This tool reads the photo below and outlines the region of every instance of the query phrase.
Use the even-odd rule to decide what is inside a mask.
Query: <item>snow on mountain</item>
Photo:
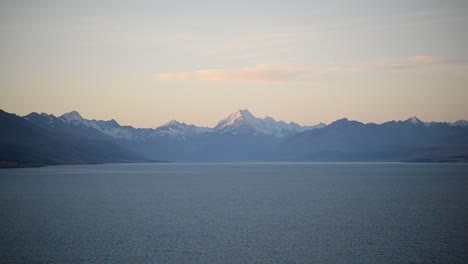
[[[77,125],[83,122],[84,120],[80,114],[76,111],[73,111],[66,113],[59,117],[61,119],[67,123],[68,123],[72,124]]]
[[[76,126],[82,125],[88,127],[96,129],[102,133],[112,137],[116,139],[125,139],[129,140],[136,139],[138,136],[134,132],[135,129],[132,127],[122,127],[113,119],[109,121],[93,120],[84,119],[78,112],[72,111],[61,116],[58,118],[67,123]]]
[[[194,125],[172,120],[163,125],[156,128],[136,128],[129,126],[122,126],[113,119],[108,121],[96,120],[89,120],[84,118],[76,111],[66,113],[59,117],[42,113],[31,113],[23,118],[53,128],[57,128],[63,126],[84,126],[85,128],[94,129],[115,139],[137,141],[145,141],[155,137],[166,136],[183,139],[203,133],[233,134],[254,135],[264,135],[278,137],[284,137],[309,130],[322,128],[328,126],[323,123],[313,126],[302,126],[293,122],[287,123],[283,121],[277,121],[271,117],[257,118],[246,109],[236,111],[220,121],[214,128],[200,127]],[[414,116],[400,122],[415,125],[421,125],[430,126],[436,122],[426,123]],[[464,120],[459,120],[452,123],[447,123],[451,126],[468,126],[468,121]],[[345,118],[332,123],[333,126],[346,125],[349,121]]]
[[[201,127],[173,120],[170,121],[165,124],[154,129],[150,128],[138,129],[128,126],[121,126],[114,120],[107,121],[95,120],[89,120],[82,117],[78,112],[74,111],[64,114],[57,118],[66,123],[75,126],[83,126],[95,129],[106,135],[110,136],[116,139],[135,140],[143,140],[157,136],[166,136],[186,138],[192,136],[203,133],[217,133],[244,134],[265,135],[282,137],[307,130],[325,127],[326,125],[322,123],[315,126],[302,126],[294,122],[288,123],[281,121],[277,121],[270,117],[258,118],[253,115],[246,109],[231,114],[226,118],[220,121],[215,128]]]
[[[120,126],[116,121],[112,119],[113,120],[107,121],[85,120],[84,124],[90,127],[92,127],[96,129],[105,134],[117,139],[125,139],[130,140],[139,138],[137,137],[139,136],[135,133],[135,129],[132,127]]]
[[[61,125],[64,122],[53,115],[45,113],[39,113],[33,112],[23,117],[25,119],[32,122],[33,123],[41,125],[42,124],[48,127],[54,128]]]
[[[33,112],[23,117],[24,119],[29,120],[33,119],[38,118],[46,119],[48,124],[51,125],[54,121],[56,118],[55,116],[51,114],[43,113],[38,114],[38,113]]]
[[[175,120],[171,120],[165,124],[157,128],[156,128],[155,132],[161,135],[178,136],[187,136],[208,132],[212,132],[212,128],[202,127],[198,127],[194,125],[188,124]]]
[[[468,126],[468,121],[466,120],[458,120],[458,121],[451,123],[449,123],[449,125],[454,126],[459,126],[463,127]]]
[[[219,122],[214,129],[215,132],[222,133],[233,133],[231,134],[252,133],[255,135],[267,135],[280,137],[312,129],[323,127],[325,124],[320,124],[316,126],[302,126],[294,122],[288,123],[281,121],[277,121],[270,117],[258,118],[253,115],[246,109],[243,109],[231,114],[226,118]]]
[[[194,125],[190,125],[173,120],[155,129],[149,128],[141,129],[137,129],[130,126],[121,126],[113,119],[108,121],[96,120],[90,120],[83,118],[77,111],[73,111],[60,116],[59,118],[66,123],[76,126],[83,126],[96,129],[102,133],[117,139],[134,140],[143,140],[146,138],[163,135],[165,136],[184,137],[206,132],[211,132],[212,128],[198,127]]]
[[[409,118],[404,121],[404,122],[409,123],[415,125],[424,124],[424,122],[423,122],[415,116],[413,116]]]
[[[406,120],[405,122],[408,122],[416,125],[417,124],[423,124],[427,127],[434,125],[440,124],[440,122],[424,122],[414,117],[411,118]],[[468,121],[466,120],[458,120],[454,122],[444,122],[450,126],[454,126],[463,127],[468,126]]]
[[[217,131],[223,131],[221,130],[227,129],[245,124],[252,125],[257,123],[257,121],[255,117],[246,109],[244,110],[238,110],[238,111],[231,114],[226,118],[218,122],[217,126],[213,129]]]

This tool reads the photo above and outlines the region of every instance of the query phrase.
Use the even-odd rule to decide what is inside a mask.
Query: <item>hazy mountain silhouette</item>
[[[112,140],[92,131],[84,133],[74,131],[60,122],[54,123],[55,128],[51,129],[46,126],[38,125],[21,117],[0,110],[0,167],[41,166],[45,165],[98,163],[111,162],[141,162],[146,160],[141,156],[125,149]],[[40,124],[38,116],[35,123]],[[48,118],[44,114],[43,118]]]
[[[238,110],[219,122],[214,128],[200,127],[173,120],[157,128],[136,128],[129,126],[122,126],[114,120],[105,121],[84,119],[76,110],[57,117],[53,115],[33,113],[23,117],[0,111],[0,163],[4,166],[34,166],[60,164],[72,164],[118,162],[137,162],[151,160],[178,161],[415,161],[438,162],[468,162],[468,121],[462,120],[452,123],[424,122],[415,117],[402,121],[392,121],[381,124],[366,124],[346,119],[337,120],[329,125],[303,126],[296,123],[277,121],[270,117],[257,118],[247,110]]]
[[[382,124],[364,124],[359,122],[342,119],[336,121],[322,129],[304,132],[295,135],[280,143],[270,157],[274,160],[332,161],[443,161],[447,162],[468,161],[468,128],[464,126],[454,126],[447,123],[432,123],[428,125],[413,117],[405,121],[393,121]]]

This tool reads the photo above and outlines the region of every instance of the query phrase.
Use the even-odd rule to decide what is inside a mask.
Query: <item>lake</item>
[[[152,164],[116,164],[69,166],[0,170],[0,262],[6,263],[305,263],[468,263],[468,164],[347,163],[158,163]]]

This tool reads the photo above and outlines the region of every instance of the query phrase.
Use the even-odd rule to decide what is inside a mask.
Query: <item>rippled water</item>
[[[104,263],[375,263],[401,262],[422,263],[468,263],[468,165],[458,164],[342,163],[269,163],[175,164],[132,164],[47,167],[43,168],[0,170],[0,262],[13,263]]]

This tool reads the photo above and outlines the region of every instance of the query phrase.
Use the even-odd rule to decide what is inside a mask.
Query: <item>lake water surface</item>
[[[167,163],[163,164],[118,164],[46,167],[42,168],[0,170],[0,262],[5,263],[393,263],[468,263],[468,164],[340,163],[233,163],[191,164]]]

